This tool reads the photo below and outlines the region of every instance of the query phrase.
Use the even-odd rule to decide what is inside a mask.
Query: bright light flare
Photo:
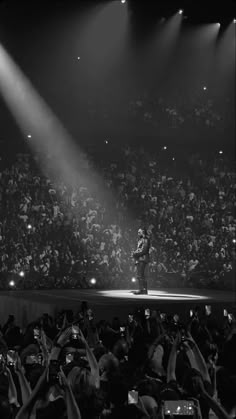
[[[32,229],[32,225],[30,224],[28,224],[27,227],[28,230],[31,230]]]
[[[167,146],[164,146],[163,149],[166,150],[167,150]]]
[[[24,277],[25,275],[24,271],[20,271],[19,274],[20,277]]]
[[[206,85],[205,87],[204,85],[203,90],[206,91],[207,89]]]
[[[14,287],[15,285],[15,281],[13,280],[12,279],[9,283],[10,288],[11,287]]]
[[[130,280],[134,283],[136,282],[136,278],[134,277]]]
[[[33,135],[29,134],[27,136],[28,139],[32,138],[32,136]]]
[[[221,150],[220,149],[219,154],[223,154],[223,151]]]
[[[236,19],[233,19],[233,23],[235,24],[236,23]]]
[[[97,281],[96,282],[96,278],[91,278],[90,283],[93,285],[95,285]]]
[[[178,13],[181,14],[183,14],[183,9],[179,9]]]
[[[121,3],[124,4],[126,3],[126,0],[121,0]]]

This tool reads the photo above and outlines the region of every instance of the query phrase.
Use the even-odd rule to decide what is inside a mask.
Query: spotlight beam
[[[102,177],[90,168],[89,160],[85,153],[76,145],[72,138],[58,118],[49,107],[1,44],[0,45],[0,91],[8,107],[15,119],[24,137],[30,132],[30,145],[32,149],[39,157],[43,171],[52,179],[62,179],[65,184],[71,187],[76,186],[84,186],[88,188],[89,192],[104,199],[108,206],[112,204],[113,197],[111,193],[106,191]],[[48,155],[50,159],[46,158]]]

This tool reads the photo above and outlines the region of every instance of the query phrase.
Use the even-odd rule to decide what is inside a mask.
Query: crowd
[[[207,87],[203,87],[195,91],[191,91],[191,95],[188,96],[185,92],[175,90],[167,96],[166,94],[161,95],[158,90],[158,94],[152,89],[145,88],[140,90],[139,96],[132,98],[128,97],[118,106],[113,103],[109,103],[108,99],[105,98],[98,103],[94,100],[88,100],[87,107],[87,113],[89,118],[94,121],[95,119],[111,121],[121,117],[123,121],[136,122],[139,124],[144,123],[145,127],[149,126],[155,128],[166,128],[170,129],[188,127],[191,125],[191,129],[196,128],[201,126],[205,128],[221,130],[223,131],[224,127],[232,123],[233,115],[230,115],[230,109],[233,109],[233,103],[230,102],[230,98],[226,98],[223,103],[221,97],[220,101],[210,93],[208,93]]]
[[[70,310],[62,311],[54,318],[45,313],[38,319],[29,323],[23,331],[12,314],[0,329],[0,419],[52,418],[83,419],[123,419],[168,418],[172,416],[205,419],[211,418],[228,419],[236,417],[236,323],[233,313],[225,313],[224,320],[215,318],[214,313],[203,313],[199,307],[195,307],[190,318],[183,322],[178,315],[140,308],[129,314],[127,321],[121,322],[117,316],[110,322],[95,319],[95,314],[84,300],[77,313]]]
[[[149,275],[149,284],[154,285],[160,282],[167,286],[170,274],[177,276],[183,285],[221,288],[233,286],[229,278],[233,275],[235,259],[235,169],[223,154],[208,157],[197,154],[187,156],[185,162],[166,158],[169,150],[162,150],[156,154],[141,147],[126,146],[118,149],[114,144],[115,150],[111,150],[98,161],[94,158],[93,171],[102,171],[105,186],[115,197],[115,208],[112,212],[106,208],[105,202],[99,199],[99,193],[95,197],[86,186],[69,188],[61,180],[54,184],[46,175],[41,172],[34,158],[29,154],[18,154],[9,165],[2,162],[0,177],[0,269],[1,275],[0,288],[7,288],[10,282],[24,288],[57,287],[91,287],[90,279],[95,277],[98,287],[129,287],[131,279],[135,275],[134,264],[131,258],[131,252],[136,246],[137,230],[141,224],[146,227],[151,239]],[[109,144],[103,147],[114,147]]]

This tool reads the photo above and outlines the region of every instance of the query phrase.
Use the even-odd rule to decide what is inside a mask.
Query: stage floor
[[[124,321],[127,318],[128,314],[141,307],[160,310],[163,312],[174,313],[178,313],[183,320],[189,315],[189,310],[197,306],[203,307],[207,304],[212,306],[212,313],[222,316],[224,307],[230,312],[235,309],[236,299],[235,291],[222,291],[185,288],[177,289],[167,289],[149,290],[148,295],[134,295],[131,290],[99,290],[93,289],[83,290],[79,289],[61,290],[28,290],[0,291],[0,313],[1,323],[7,320],[9,314],[14,314],[21,326],[25,326],[28,322],[33,320],[40,316],[45,312],[54,315],[58,310],[67,309],[78,310],[82,301],[87,301],[89,306],[93,311],[97,320],[104,319],[111,320],[115,315]]]

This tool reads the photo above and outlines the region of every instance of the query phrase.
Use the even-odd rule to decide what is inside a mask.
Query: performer
[[[146,294],[148,293],[147,286],[147,280],[145,276],[145,271],[147,264],[148,266],[149,258],[150,241],[148,237],[146,229],[142,228],[141,227],[138,231],[138,243],[136,251],[132,252],[132,256],[135,260],[135,262],[137,273],[137,279],[139,283],[139,291],[133,292],[136,294]]]

